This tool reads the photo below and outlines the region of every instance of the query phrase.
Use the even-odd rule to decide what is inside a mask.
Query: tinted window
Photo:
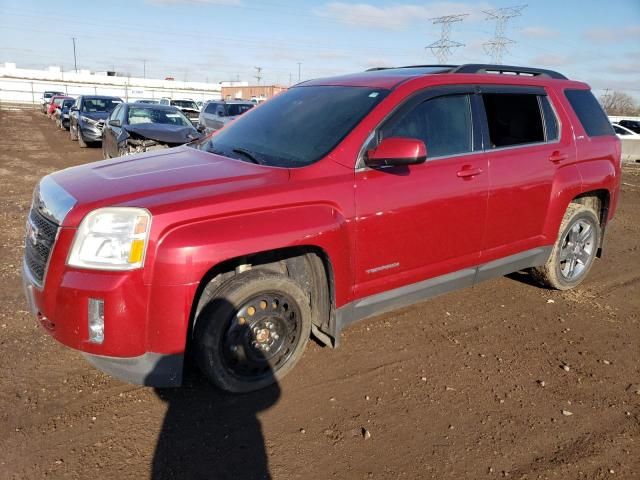
[[[636,133],[640,133],[640,123],[639,121],[629,120],[622,120],[618,122],[621,126],[622,126],[629,129]]]
[[[214,102],[210,102],[212,103],[208,103],[205,109],[205,113],[212,114],[212,115],[216,113],[216,110],[218,106],[218,103]]]
[[[545,138],[541,113],[537,95],[531,94],[486,94],[482,95],[488,122],[490,142],[492,148],[503,147],[525,144],[544,142]]]
[[[434,98],[424,102],[398,119],[394,119],[382,128],[381,138],[396,137],[407,137],[420,139],[426,144],[428,158],[464,153],[472,151],[472,128],[470,102],[469,95],[454,95]]]
[[[546,136],[546,141],[551,141],[559,139],[558,122],[554,111],[547,96],[540,96],[539,98],[543,113]]]
[[[251,109],[255,105],[251,104],[228,104],[226,110],[226,114],[229,116],[235,116],[240,115]]]
[[[606,135],[613,135],[614,131],[604,111],[590,90],[566,90],[565,94],[567,98],[588,136],[592,137]]]
[[[120,100],[107,98],[85,98],[83,103],[82,112],[110,112],[118,105],[122,103]]]
[[[319,160],[334,148],[362,119],[373,108],[388,94],[388,90],[365,87],[331,86],[303,86],[292,88],[268,101],[259,108],[233,121],[215,135],[198,146],[198,148],[247,161],[255,161],[263,164],[291,167],[300,167]]]

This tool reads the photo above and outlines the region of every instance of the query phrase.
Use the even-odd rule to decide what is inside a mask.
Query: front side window
[[[534,94],[487,93],[482,95],[486,113],[491,147],[496,148],[536,143],[545,141],[545,135],[538,96]]]
[[[242,114],[253,108],[254,104],[228,104],[226,109],[227,111],[226,112],[227,116],[237,116]]]
[[[109,121],[110,120],[116,119],[119,114],[120,110],[124,107],[122,105],[118,105],[112,112],[109,117]]]
[[[333,150],[337,145],[389,92],[385,89],[350,86],[302,86],[292,88],[268,101],[258,108],[232,122],[213,136],[194,146],[203,150],[251,162],[291,168],[304,166],[316,162]]]
[[[205,109],[205,113],[215,115],[218,104],[215,102],[211,102],[209,103],[208,103]]]
[[[408,137],[422,140],[426,145],[428,158],[445,156],[465,153],[473,151],[473,135],[470,100],[469,94],[437,97],[420,103],[417,107],[398,118],[394,118],[383,127],[380,132],[380,139],[392,137]]]

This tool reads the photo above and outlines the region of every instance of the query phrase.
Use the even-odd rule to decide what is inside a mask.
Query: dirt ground
[[[334,351],[311,343],[300,363],[279,386],[251,395],[230,396],[219,393],[194,373],[182,389],[158,390],[125,384],[90,367],[79,354],[58,344],[40,329],[25,307],[19,276],[25,220],[35,182],[46,173],[101,158],[100,148],[81,149],[39,112],[5,108],[0,110],[0,328],[0,479],[241,479],[262,478],[289,479],[476,479],[480,478],[553,479],[640,478],[640,334],[640,168],[628,167],[624,171],[621,203],[615,221],[609,226],[605,256],[597,262],[583,286],[566,293],[541,289],[519,273],[357,324],[343,333],[342,346]]]

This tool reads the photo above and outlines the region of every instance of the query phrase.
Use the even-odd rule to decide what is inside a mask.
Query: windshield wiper
[[[242,154],[254,163],[257,164],[262,165],[265,163],[261,161],[252,153],[252,152],[243,148],[234,148],[231,152]]]

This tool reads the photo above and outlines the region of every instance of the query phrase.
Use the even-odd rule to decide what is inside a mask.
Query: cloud
[[[628,41],[634,38],[640,38],[640,25],[632,25],[615,29],[611,28],[595,28],[589,29],[583,32],[583,37],[588,40],[595,42],[606,42],[610,43],[623,40]]]
[[[522,29],[521,32],[523,36],[536,39],[553,38],[559,36],[560,32],[546,27],[538,26],[530,26]]]
[[[425,22],[432,18],[446,15],[469,14],[465,20],[475,20],[483,18],[481,10],[491,8],[485,3],[479,4],[452,2],[440,2],[432,3],[426,6],[414,4],[394,4],[387,6],[377,6],[365,3],[355,3],[331,2],[315,10],[314,13],[319,16],[332,19],[336,21],[350,26],[382,28],[392,30],[401,30],[415,22]]]
[[[626,61],[618,63],[614,63],[610,65],[607,69],[608,72],[613,73],[625,75],[631,74],[633,75],[640,74],[640,61],[627,59]],[[637,58],[637,54],[635,55],[631,54],[629,58],[633,59]]]
[[[188,4],[193,5],[209,5],[230,6],[241,5],[243,0],[145,0],[145,3],[152,5],[162,6],[177,5],[184,5]]]
[[[531,64],[533,65],[545,67],[560,67],[570,65],[575,62],[575,58],[571,56],[567,55],[555,54],[542,54],[538,55],[531,60]]]
[[[366,68],[383,68],[390,67],[394,66],[392,61],[386,58],[377,57],[375,58],[367,58],[364,64]]]

